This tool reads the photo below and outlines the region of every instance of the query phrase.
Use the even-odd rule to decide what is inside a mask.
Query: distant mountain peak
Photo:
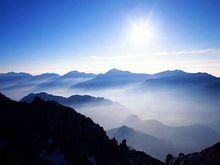
[[[125,125],[122,126],[117,129],[134,129]]]
[[[106,74],[117,74],[126,73],[127,74],[132,72],[120,70],[115,68],[112,69],[106,72]]]
[[[129,116],[125,119],[125,122],[132,122],[141,121],[143,119],[138,118],[140,117],[135,114],[133,114]]]
[[[92,73],[89,73],[81,72],[74,70],[72,71],[71,71],[63,75],[62,77],[68,78],[71,77],[93,77],[96,75]]]

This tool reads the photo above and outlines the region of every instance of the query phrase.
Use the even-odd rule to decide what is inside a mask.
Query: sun
[[[135,23],[133,21],[129,34],[129,38],[130,42],[131,42],[135,44],[141,45],[146,44],[151,41],[154,36],[153,29],[151,25],[149,23],[145,22],[141,22]]]

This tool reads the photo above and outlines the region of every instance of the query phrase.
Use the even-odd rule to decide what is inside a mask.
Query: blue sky
[[[181,69],[191,72],[208,72],[215,75],[220,76],[220,1],[216,0],[122,0],[85,0],[43,1],[21,0],[17,1],[3,0],[0,3],[0,72],[17,71],[29,72],[33,74],[38,74],[44,72],[55,72],[61,74],[71,70],[77,70],[89,72],[104,72],[112,68],[116,68],[138,72],[152,73],[170,69]],[[145,30],[145,24],[147,27],[148,31]]]

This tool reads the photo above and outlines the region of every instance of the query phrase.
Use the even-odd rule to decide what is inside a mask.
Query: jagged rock
[[[165,164],[168,165],[216,165],[220,164],[220,142],[216,143],[218,144],[213,145],[213,146],[203,150],[200,152],[192,153],[187,155],[181,154],[179,154],[179,156],[169,160],[167,160]]]

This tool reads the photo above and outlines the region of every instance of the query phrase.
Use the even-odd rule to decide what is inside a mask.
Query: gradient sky
[[[0,72],[14,71],[18,72],[22,71],[37,74],[44,72],[54,72],[62,74],[71,70],[75,70],[99,73],[115,68],[137,72],[153,73],[170,69],[180,69],[191,72],[207,72],[220,77],[220,0],[109,0],[55,0],[51,1],[39,0],[34,1],[32,0],[0,0]],[[134,33],[134,26],[145,24],[146,22],[151,34],[140,33],[145,40],[137,40],[132,37]]]

